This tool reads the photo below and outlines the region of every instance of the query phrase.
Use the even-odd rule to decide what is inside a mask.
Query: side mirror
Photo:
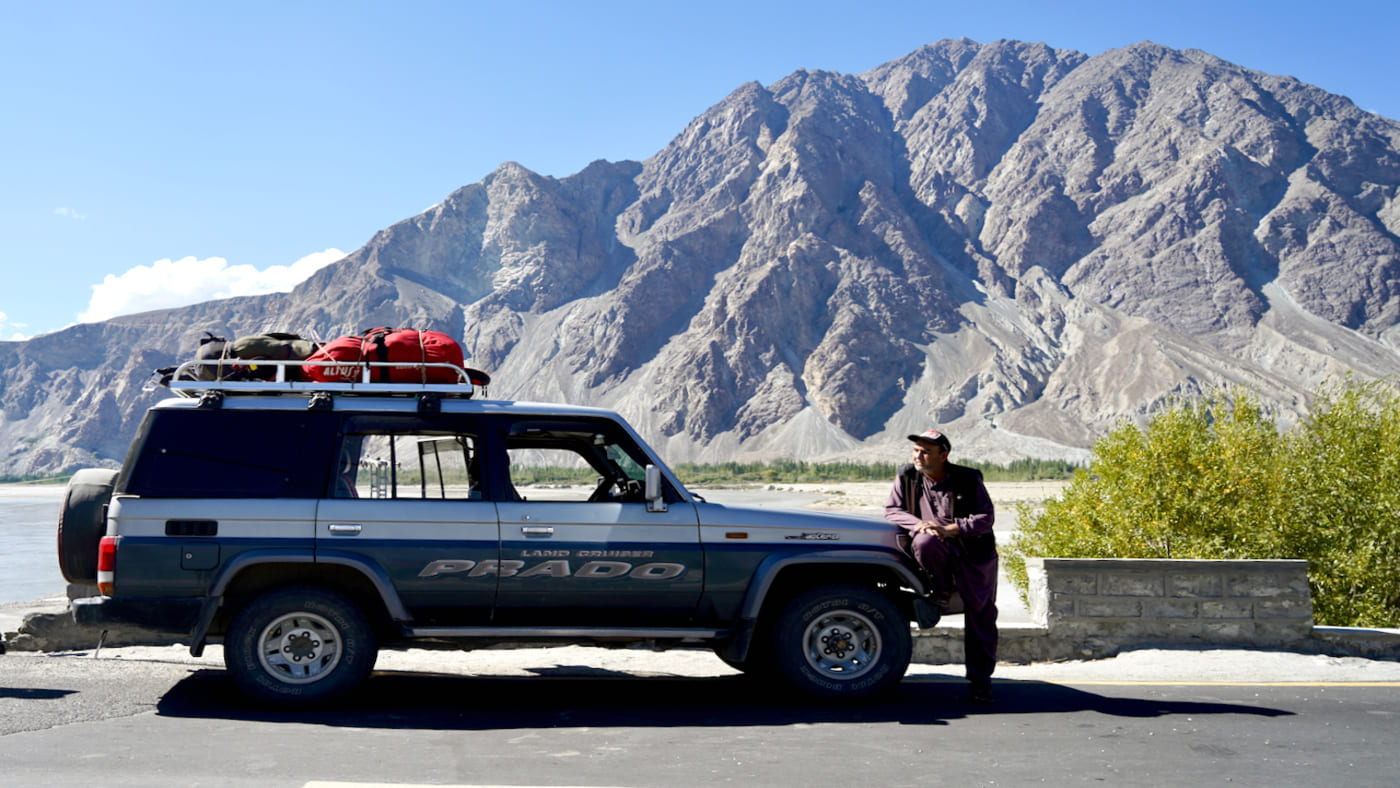
[[[645,498],[647,502],[647,511],[652,512],[667,512],[668,508],[664,498],[664,489],[659,468],[652,464],[648,464],[645,469]]]

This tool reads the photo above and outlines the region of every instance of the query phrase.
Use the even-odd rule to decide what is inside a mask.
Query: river
[[[65,489],[63,485],[0,485],[0,603],[28,601],[65,592],[67,585],[58,567],[56,551],[56,524]]]

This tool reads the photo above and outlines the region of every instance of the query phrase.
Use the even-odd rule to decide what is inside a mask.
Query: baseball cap
[[[942,433],[934,429],[930,429],[920,434],[909,434],[907,438],[911,441],[930,443],[941,447],[946,451],[951,451],[951,445],[949,439]]]

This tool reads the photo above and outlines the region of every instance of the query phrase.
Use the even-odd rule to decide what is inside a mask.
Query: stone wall
[[[1314,628],[1306,560],[1169,560],[1028,558],[1030,625],[1005,625],[1000,628],[999,660],[1014,663],[1108,657],[1125,650],[1146,647],[1214,647],[1284,649],[1298,652],[1391,659],[1400,658],[1400,630]],[[963,629],[957,625],[916,632],[914,661],[927,664],[954,664],[963,662]]]
[[[1306,560],[1169,560],[1028,558],[1027,571],[1030,578],[1028,604],[1033,622],[1046,627],[1053,636],[1072,638],[1098,637],[1122,643],[1193,644],[1201,643],[1259,647],[1287,646],[1311,637],[1313,622]]]

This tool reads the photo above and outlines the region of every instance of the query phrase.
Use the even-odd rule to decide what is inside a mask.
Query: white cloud
[[[343,251],[333,248],[303,257],[289,266],[272,266],[261,270],[249,265],[229,265],[225,258],[214,257],[203,260],[187,257],[177,260],[163,259],[146,266],[137,266],[119,275],[108,274],[101,283],[92,286],[92,297],[86,311],[78,315],[79,322],[95,322],[126,314],[180,306],[229,297],[288,291],[321,268],[344,257]]]
[[[27,327],[25,323],[11,322],[7,314],[0,311],[0,337],[9,332],[10,336],[4,338],[3,341],[24,341],[29,337],[19,330]]]
[[[70,218],[75,220],[82,221],[87,219],[87,215],[78,212],[66,206],[61,206],[53,210],[54,215]]]

